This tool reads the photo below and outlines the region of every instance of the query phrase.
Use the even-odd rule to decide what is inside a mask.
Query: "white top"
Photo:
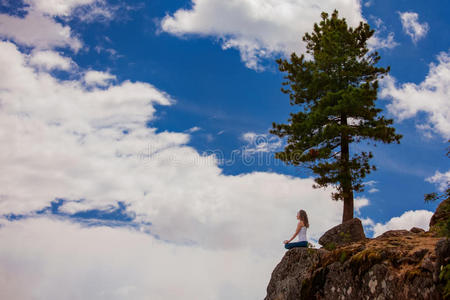
[[[307,229],[306,226],[303,226],[300,230],[298,234],[298,242],[305,241],[307,241],[307,237],[306,233]]]

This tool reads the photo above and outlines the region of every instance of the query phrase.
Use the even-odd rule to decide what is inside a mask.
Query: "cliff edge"
[[[440,237],[436,231],[431,230],[427,232],[417,228],[409,230],[396,230],[388,231],[376,238],[372,239],[367,238],[332,250],[307,248],[294,248],[287,251],[281,261],[274,270],[267,288],[267,295],[264,300],[336,299],[450,299],[448,294],[450,269],[450,240],[446,237]]]

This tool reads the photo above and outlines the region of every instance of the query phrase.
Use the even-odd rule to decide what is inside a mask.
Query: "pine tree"
[[[322,13],[322,22],[314,24],[313,32],[304,34],[303,40],[306,44],[306,55],[298,56],[292,52],[290,60],[278,59],[279,70],[286,73],[281,91],[289,95],[291,106],[299,106],[299,112],[290,113],[289,124],[278,124],[274,123],[270,133],[287,138],[287,144],[283,151],[276,153],[275,157],[282,160],[287,164],[309,168],[316,174],[314,188],[335,186],[337,191],[331,195],[334,200],[343,200],[344,205],[342,222],[352,219],[354,208],[353,192],[364,192],[363,178],[377,168],[368,162],[373,156],[372,152],[362,151],[358,153],[350,152],[350,144],[371,140],[376,147],[377,140],[385,143],[400,142],[402,135],[395,133],[395,129],[389,126],[394,121],[379,115],[383,110],[374,106],[377,98],[378,80],[388,73],[390,68],[375,67],[381,56],[375,51],[369,52],[367,42],[374,32],[367,23],[362,22],[354,29],[347,25],[345,18],[339,18],[336,9],[330,17],[327,13]]]

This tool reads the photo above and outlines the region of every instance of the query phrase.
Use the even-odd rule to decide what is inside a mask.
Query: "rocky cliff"
[[[340,246],[332,250],[305,248],[296,248],[288,250],[273,272],[267,290],[266,300],[334,299],[446,299],[446,293],[449,288],[450,260],[450,239],[441,237],[434,231],[427,232],[413,227],[412,231],[404,230],[389,231],[374,239],[365,238],[359,241]]]

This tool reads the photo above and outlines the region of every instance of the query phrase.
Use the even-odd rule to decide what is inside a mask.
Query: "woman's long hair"
[[[300,210],[299,212],[300,216],[300,220],[304,222],[305,227],[309,228],[309,223],[307,215],[305,211],[304,210]]]

